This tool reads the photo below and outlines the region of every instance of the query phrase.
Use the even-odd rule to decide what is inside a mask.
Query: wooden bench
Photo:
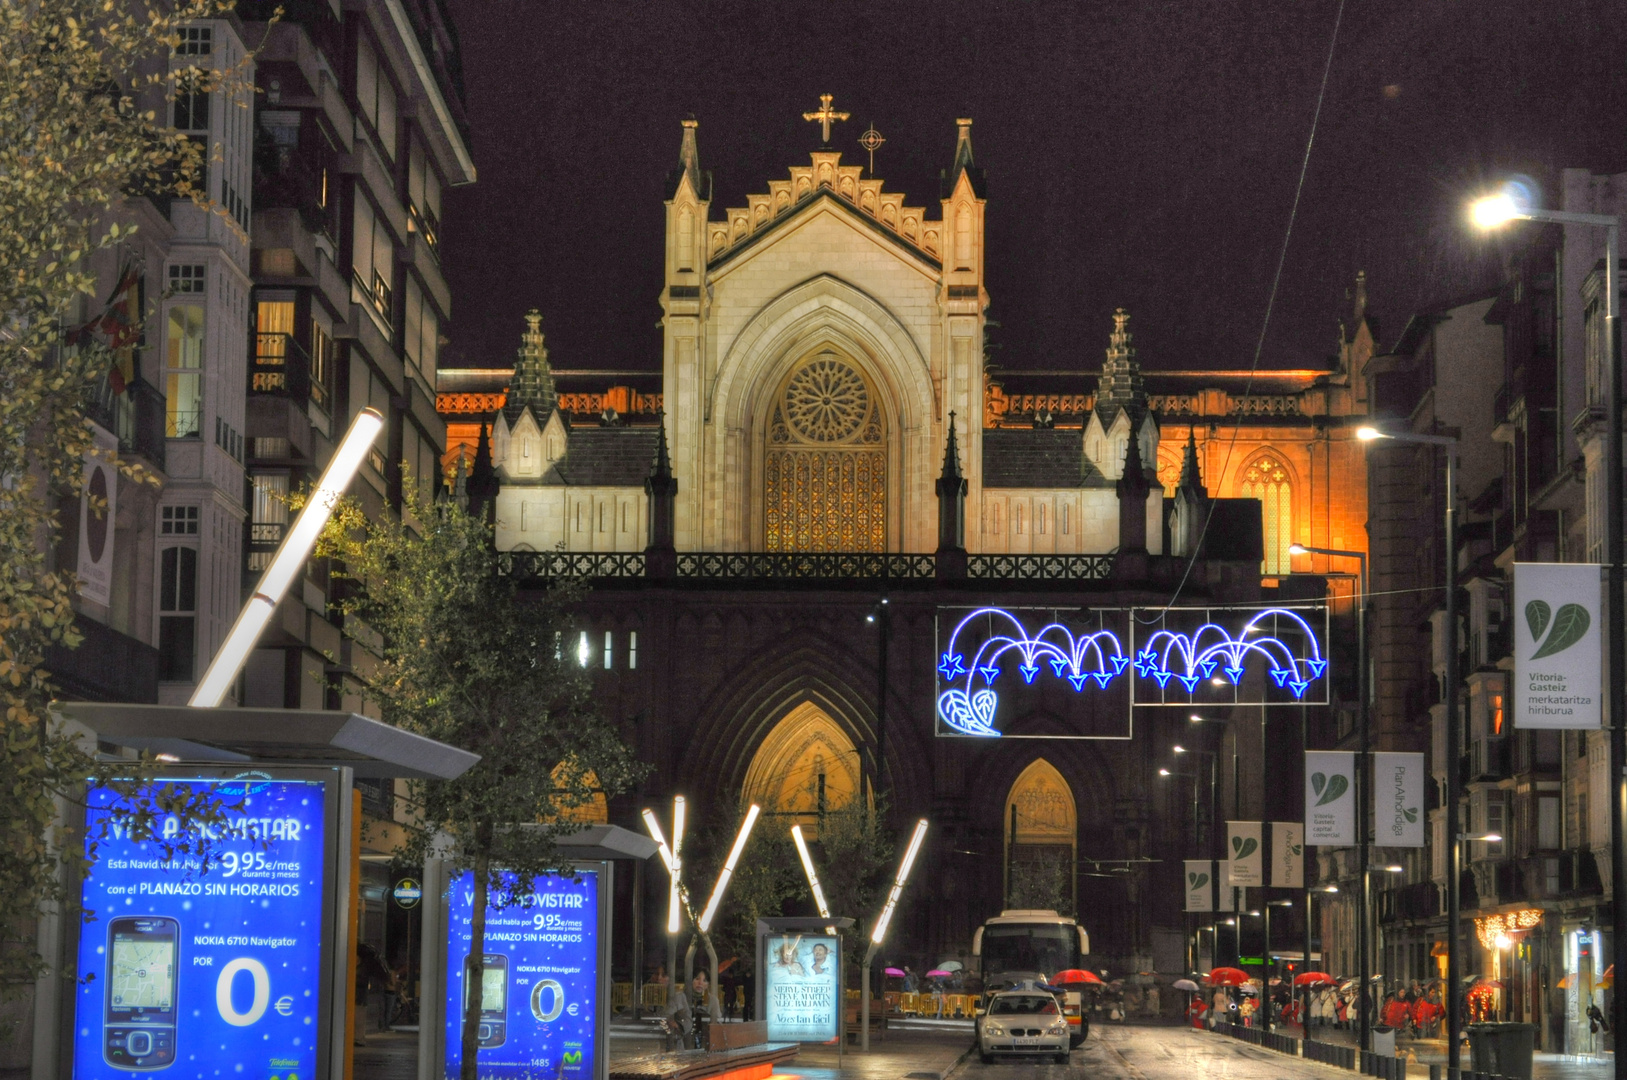
[[[766,1041],[766,1022],[755,1022],[708,1025],[708,1050],[679,1050],[647,1055],[612,1063],[609,1072],[611,1080],[763,1080],[772,1074],[775,1064],[796,1057],[800,1047],[797,1043],[770,1043]]]
[[[872,1037],[883,1038],[888,1025],[886,1014],[879,1009],[880,1002],[872,1001],[872,1008],[869,1019],[869,1026]],[[850,1040],[862,1034],[863,1028],[860,1018],[861,1008],[849,1004],[846,1009],[845,1024],[845,1031]]]

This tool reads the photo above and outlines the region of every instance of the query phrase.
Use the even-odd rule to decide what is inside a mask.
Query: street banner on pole
[[[1256,887],[1264,885],[1263,862],[1262,823],[1257,821],[1227,821],[1228,851],[1231,857],[1230,868],[1230,884],[1239,887]]]
[[[1425,824],[1424,802],[1425,762],[1423,753],[1376,752],[1373,756],[1374,764],[1375,843],[1392,847],[1423,847]]]
[[[1601,567],[1597,564],[1515,563],[1514,620],[1513,720],[1516,727],[1543,729],[1599,729],[1602,725],[1603,654],[1601,626]]]
[[[1354,751],[1306,751],[1305,756],[1306,779],[1305,792],[1305,816],[1306,842],[1317,846],[1339,846],[1353,844],[1357,841],[1354,817]]]
[[[1271,822],[1272,834],[1271,886],[1281,888],[1304,888],[1304,827],[1302,823],[1286,822]]]
[[[1235,891],[1230,881],[1231,867],[1229,861],[1220,861],[1216,863],[1217,871],[1217,902],[1214,910],[1222,912],[1229,912],[1235,909]]]
[[[1184,863],[1186,896],[1184,910],[1188,912],[1209,912],[1214,910],[1214,864],[1212,860],[1186,860]]]

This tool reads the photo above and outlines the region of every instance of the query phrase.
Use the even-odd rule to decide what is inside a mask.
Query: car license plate
[[[1014,1039],[1014,1045],[1021,1047],[1037,1047],[1041,1045],[1041,1039],[1037,1037],[1018,1037]]]

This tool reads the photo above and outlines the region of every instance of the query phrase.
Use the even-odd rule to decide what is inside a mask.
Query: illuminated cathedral
[[[1163,603],[1254,604],[1299,588],[1288,574],[1328,569],[1288,553],[1289,544],[1365,549],[1366,496],[1355,428],[1365,410],[1364,369],[1374,351],[1360,296],[1326,370],[1258,373],[1142,369],[1124,310],[1103,331],[1102,364],[1069,356],[1058,371],[993,373],[986,362],[988,181],[973,157],[971,120],[958,119],[936,204],[915,205],[827,143],[823,145],[738,207],[714,207],[694,120],[682,121],[677,163],[666,184],[662,356],[636,377],[579,375],[550,361],[539,313],[529,315],[513,368],[441,371],[438,406],[448,425],[448,469],[489,514],[517,575],[538,580],[565,573],[593,579],[576,654],[595,674],[601,707],[657,770],[638,797],[610,800],[610,819],[636,826],[638,807],[680,792],[697,801],[744,800],[815,824],[820,813],[883,790],[898,821],[932,820],[923,866],[948,904],[916,903],[897,920],[900,953],[952,955],[968,948],[972,925],[1010,902],[1024,866],[1061,866],[1062,904],[1084,913],[1102,966],[1182,968],[1180,857],[1194,827],[1191,790],[1162,782],[1156,770],[1186,715],[1138,708],[1131,739],[1048,692],[1028,698],[1003,739],[940,739],[935,668],[943,613],[985,605],[1076,612]],[[1246,762],[1239,776],[1243,817],[1293,817],[1292,799],[1267,794]],[[1260,708],[1227,727],[1227,739],[1260,739]]]

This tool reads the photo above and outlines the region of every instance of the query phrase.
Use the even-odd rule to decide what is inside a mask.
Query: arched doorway
[[[772,403],[764,451],[764,540],[768,551],[886,551],[886,421],[873,386],[850,358],[828,346],[798,362],[787,375]]]
[[[756,802],[768,814],[786,819],[783,828],[799,822],[810,832],[816,829],[822,815],[844,809],[862,790],[859,755],[851,740],[828,714],[809,701],[790,711],[767,735],[748,767],[742,793],[743,802]]]
[[[1005,838],[1006,842],[1004,907],[1050,909],[1072,915],[1076,907],[1076,879],[1077,807],[1069,784],[1056,768],[1042,758],[1034,760],[1016,779],[1005,802]]]

